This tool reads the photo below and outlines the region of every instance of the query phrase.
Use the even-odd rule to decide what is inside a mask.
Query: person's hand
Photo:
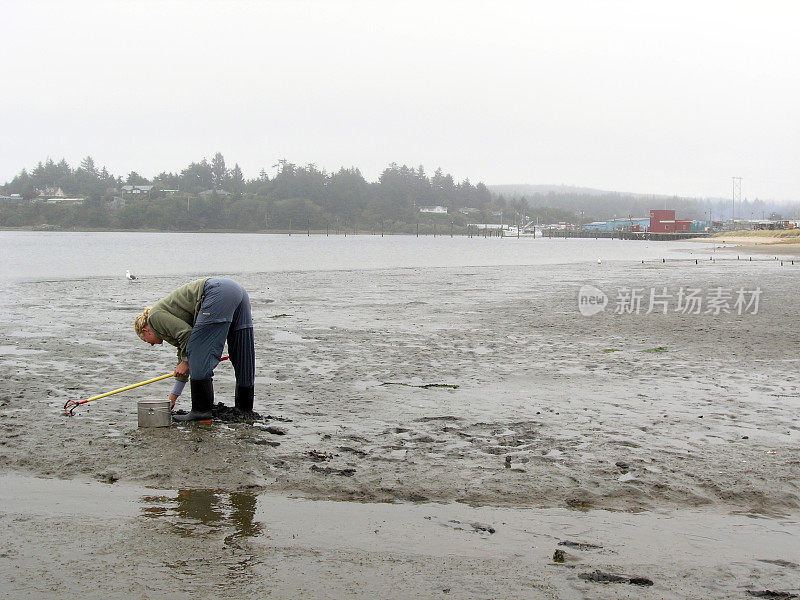
[[[183,361],[177,365],[174,371],[174,377],[188,377],[190,374],[189,368],[189,364],[187,361]]]
[[[170,410],[173,410],[175,405],[178,398],[178,396],[174,394],[171,393],[169,397],[170,403]]]

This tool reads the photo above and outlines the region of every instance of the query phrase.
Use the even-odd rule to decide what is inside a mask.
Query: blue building
[[[629,217],[627,218],[616,218],[604,221],[593,222],[583,226],[584,230],[609,232],[612,231],[646,231],[650,223],[650,218],[635,218]]]
[[[607,231],[606,226],[607,228],[607,222],[603,221],[599,221],[583,225],[583,229],[593,231]]]

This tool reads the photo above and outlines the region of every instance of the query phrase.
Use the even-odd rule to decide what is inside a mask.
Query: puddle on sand
[[[165,495],[146,495],[141,498],[141,515],[153,519],[162,519],[170,522],[178,536],[194,536],[196,526],[201,525],[215,529],[228,530],[226,541],[239,538],[255,536],[261,534],[262,524],[255,520],[257,498],[256,494],[248,492],[225,492],[217,490],[182,490]]]
[[[382,594],[379,586],[406,579],[410,563],[421,572],[411,589],[423,593],[433,573],[425,573],[425,565],[447,561],[447,585],[467,584],[477,577],[507,597],[523,597],[522,590],[530,590],[532,572],[538,587],[559,591],[559,598],[579,598],[601,589],[577,576],[595,570],[652,579],[662,597],[694,597],[708,591],[708,581],[715,581],[714,596],[741,595],[742,589],[788,589],[796,579],[800,553],[795,541],[800,534],[800,524],[795,517],[753,519],[746,515],[687,510],[639,514],[557,509],[514,509],[426,503],[373,504],[304,500],[254,492],[206,489],[156,490],[119,483],[112,485],[89,481],[35,479],[11,474],[0,476],[0,551],[0,595],[34,595],[47,598],[74,595],[90,598],[124,597],[123,593],[146,579],[152,597],[185,597],[207,585],[221,597],[254,598],[295,598],[298,587],[322,585],[326,565],[337,564],[336,578],[343,586],[371,584],[374,597]],[[569,569],[554,567],[551,556],[568,541]],[[102,558],[102,565],[86,569],[94,554]],[[685,595],[669,595],[677,584]],[[486,567],[475,574],[476,560]],[[278,579],[262,577],[266,573],[278,574]],[[79,570],[82,578],[68,577]]]

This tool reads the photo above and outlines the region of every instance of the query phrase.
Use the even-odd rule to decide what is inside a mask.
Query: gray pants
[[[255,363],[253,325],[249,296],[242,286],[236,282],[226,278],[211,278],[205,283],[203,300],[186,347],[191,378],[195,380],[210,379],[218,363],[227,340],[230,359],[234,369],[237,386],[253,386],[255,377]]]

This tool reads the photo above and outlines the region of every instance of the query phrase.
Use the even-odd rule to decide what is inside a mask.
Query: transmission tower
[[[742,177],[732,177],[732,221],[735,217],[735,207],[738,200],[741,208],[741,187]]]

